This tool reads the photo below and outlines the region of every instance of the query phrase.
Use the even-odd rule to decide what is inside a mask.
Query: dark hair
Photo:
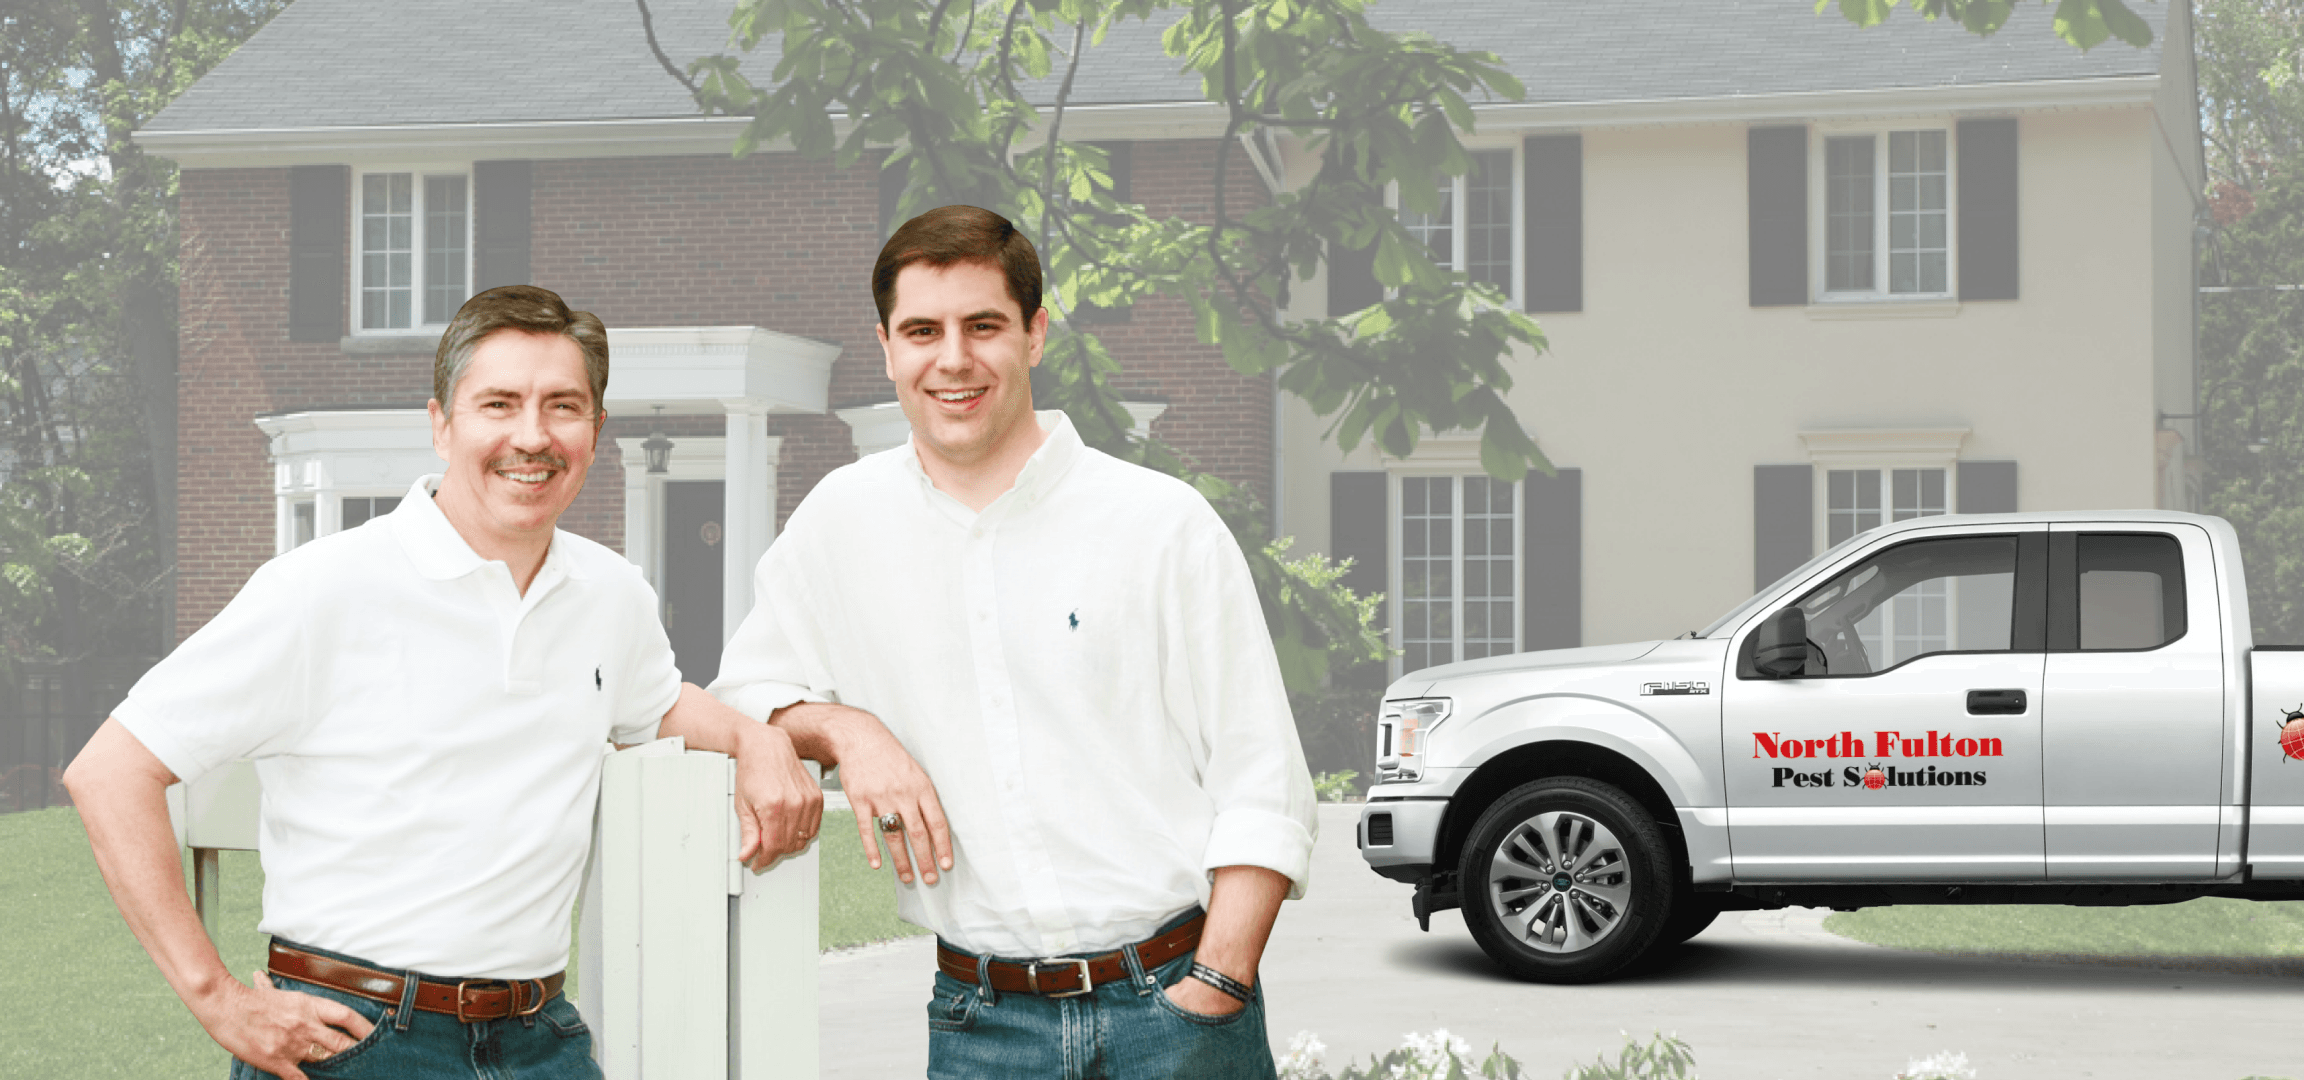
[[[885,244],[873,268],[872,290],[881,325],[887,327],[892,314],[898,275],[916,262],[940,268],[968,261],[994,265],[1003,272],[1011,298],[1017,302],[1022,318],[1028,323],[1041,308],[1042,276],[1037,253],[1031,242],[1007,219],[989,210],[963,205],[950,205],[925,212],[901,225]]]
[[[595,410],[602,406],[609,375],[609,349],[604,324],[592,313],[571,310],[555,292],[533,285],[511,285],[485,290],[466,301],[445,330],[436,352],[433,391],[444,416],[451,414],[454,392],[478,346],[490,335],[507,330],[535,334],[564,336],[575,342],[581,350]]]

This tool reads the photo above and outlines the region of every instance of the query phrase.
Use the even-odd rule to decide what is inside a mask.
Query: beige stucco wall
[[[2017,460],[2024,510],[2153,507],[2156,380],[2180,335],[2188,371],[2189,328],[2169,329],[2165,197],[2154,176],[2159,140],[2146,107],[2023,113],[2020,132],[2021,300],[1908,306],[1751,308],[1747,301],[1746,127],[1735,123],[1584,131],[1585,311],[1541,317],[1552,349],[1516,363],[1511,404],[1555,463],[1584,470],[1584,641],[1589,644],[1667,636],[1702,626],[1751,592],[1753,569],[1753,466],[1808,461],[1801,431],[1854,428],[1969,428],[1961,458]],[[1327,550],[1329,472],[1384,467],[1367,448],[1346,457],[1320,438],[1329,425],[1292,398],[1284,405],[1284,532],[1299,538],[1299,550]]]

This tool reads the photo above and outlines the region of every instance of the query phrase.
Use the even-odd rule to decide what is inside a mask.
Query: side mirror
[[[1786,678],[1802,674],[1805,668],[1808,650],[1804,612],[1794,604],[1768,617],[1755,633],[1754,666],[1762,676],[1770,678]]]

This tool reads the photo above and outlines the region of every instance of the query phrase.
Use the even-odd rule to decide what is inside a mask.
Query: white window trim
[[[1946,513],[1958,512],[1958,454],[1971,429],[1961,428],[1841,429],[1814,430],[1799,432],[1814,470],[1812,489],[1813,550],[1826,551],[1830,525],[1829,472],[1836,470],[1886,470],[1928,468],[1944,468],[1946,479],[1945,497]],[[1884,490],[1883,525],[1891,515]]]
[[[1526,234],[1526,189],[1525,144],[1520,138],[1501,136],[1469,136],[1459,139],[1467,153],[1509,150],[1512,170],[1510,206],[1511,280],[1507,291],[1512,310],[1524,311],[1527,270]],[[1451,232],[1453,247],[1451,265],[1442,269],[1457,273],[1464,262],[1468,200],[1464,196],[1464,174],[1448,178],[1453,185]],[[1385,204],[1397,214],[1400,208],[1398,184],[1394,182],[1386,185]],[[1396,295],[1396,290],[1387,289],[1386,296]]]
[[[1958,150],[1955,119],[1948,116],[1928,116],[1889,121],[1819,123],[1810,125],[1808,163],[1810,260],[1813,302],[1822,305],[1906,305],[1931,307],[1931,315],[1954,315],[1959,294],[1959,215]],[[1946,288],[1943,292],[1890,293],[1889,288],[1888,136],[1891,132],[1938,130],[1944,132],[1946,152]],[[1874,290],[1829,290],[1828,138],[1874,136]]]
[[[411,326],[394,328],[370,328],[363,325],[364,236],[361,194],[365,176],[409,173],[412,177],[412,242],[420,245],[423,233],[424,177],[461,176],[465,181],[465,276],[468,300],[476,277],[477,195],[472,161],[364,166],[351,171],[349,194],[349,319],[353,337],[381,337],[428,334],[437,338],[448,322],[422,322],[425,265],[420,246],[412,251]]]
[[[1402,605],[1404,530],[1402,479],[1412,477],[1442,477],[1487,476],[1480,457],[1481,441],[1477,435],[1434,436],[1426,433],[1409,459],[1385,458],[1387,551],[1385,599],[1390,655],[1387,661],[1388,680],[1404,676],[1403,616]],[[1512,533],[1513,579],[1511,590],[1515,613],[1511,623],[1513,653],[1524,650],[1526,587],[1526,513],[1524,485],[1512,484],[1515,523]],[[1452,558],[1458,615],[1453,621],[1455,633],[1455,660],[1462,660],[1464,621],[1461,617],[1462,553],[1463,540],[1461,484],[1453,501],[1457,526],[1452,531]]]

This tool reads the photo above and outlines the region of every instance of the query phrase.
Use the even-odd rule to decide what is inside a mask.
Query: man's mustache
[[[498,471],[515,469],[520,466],[540,466],[564,472],[568,467],[567,459],[560,455],[551,453],[537,454],[520,453],[501,458],[489,460],[486,467],[491,471]]]

